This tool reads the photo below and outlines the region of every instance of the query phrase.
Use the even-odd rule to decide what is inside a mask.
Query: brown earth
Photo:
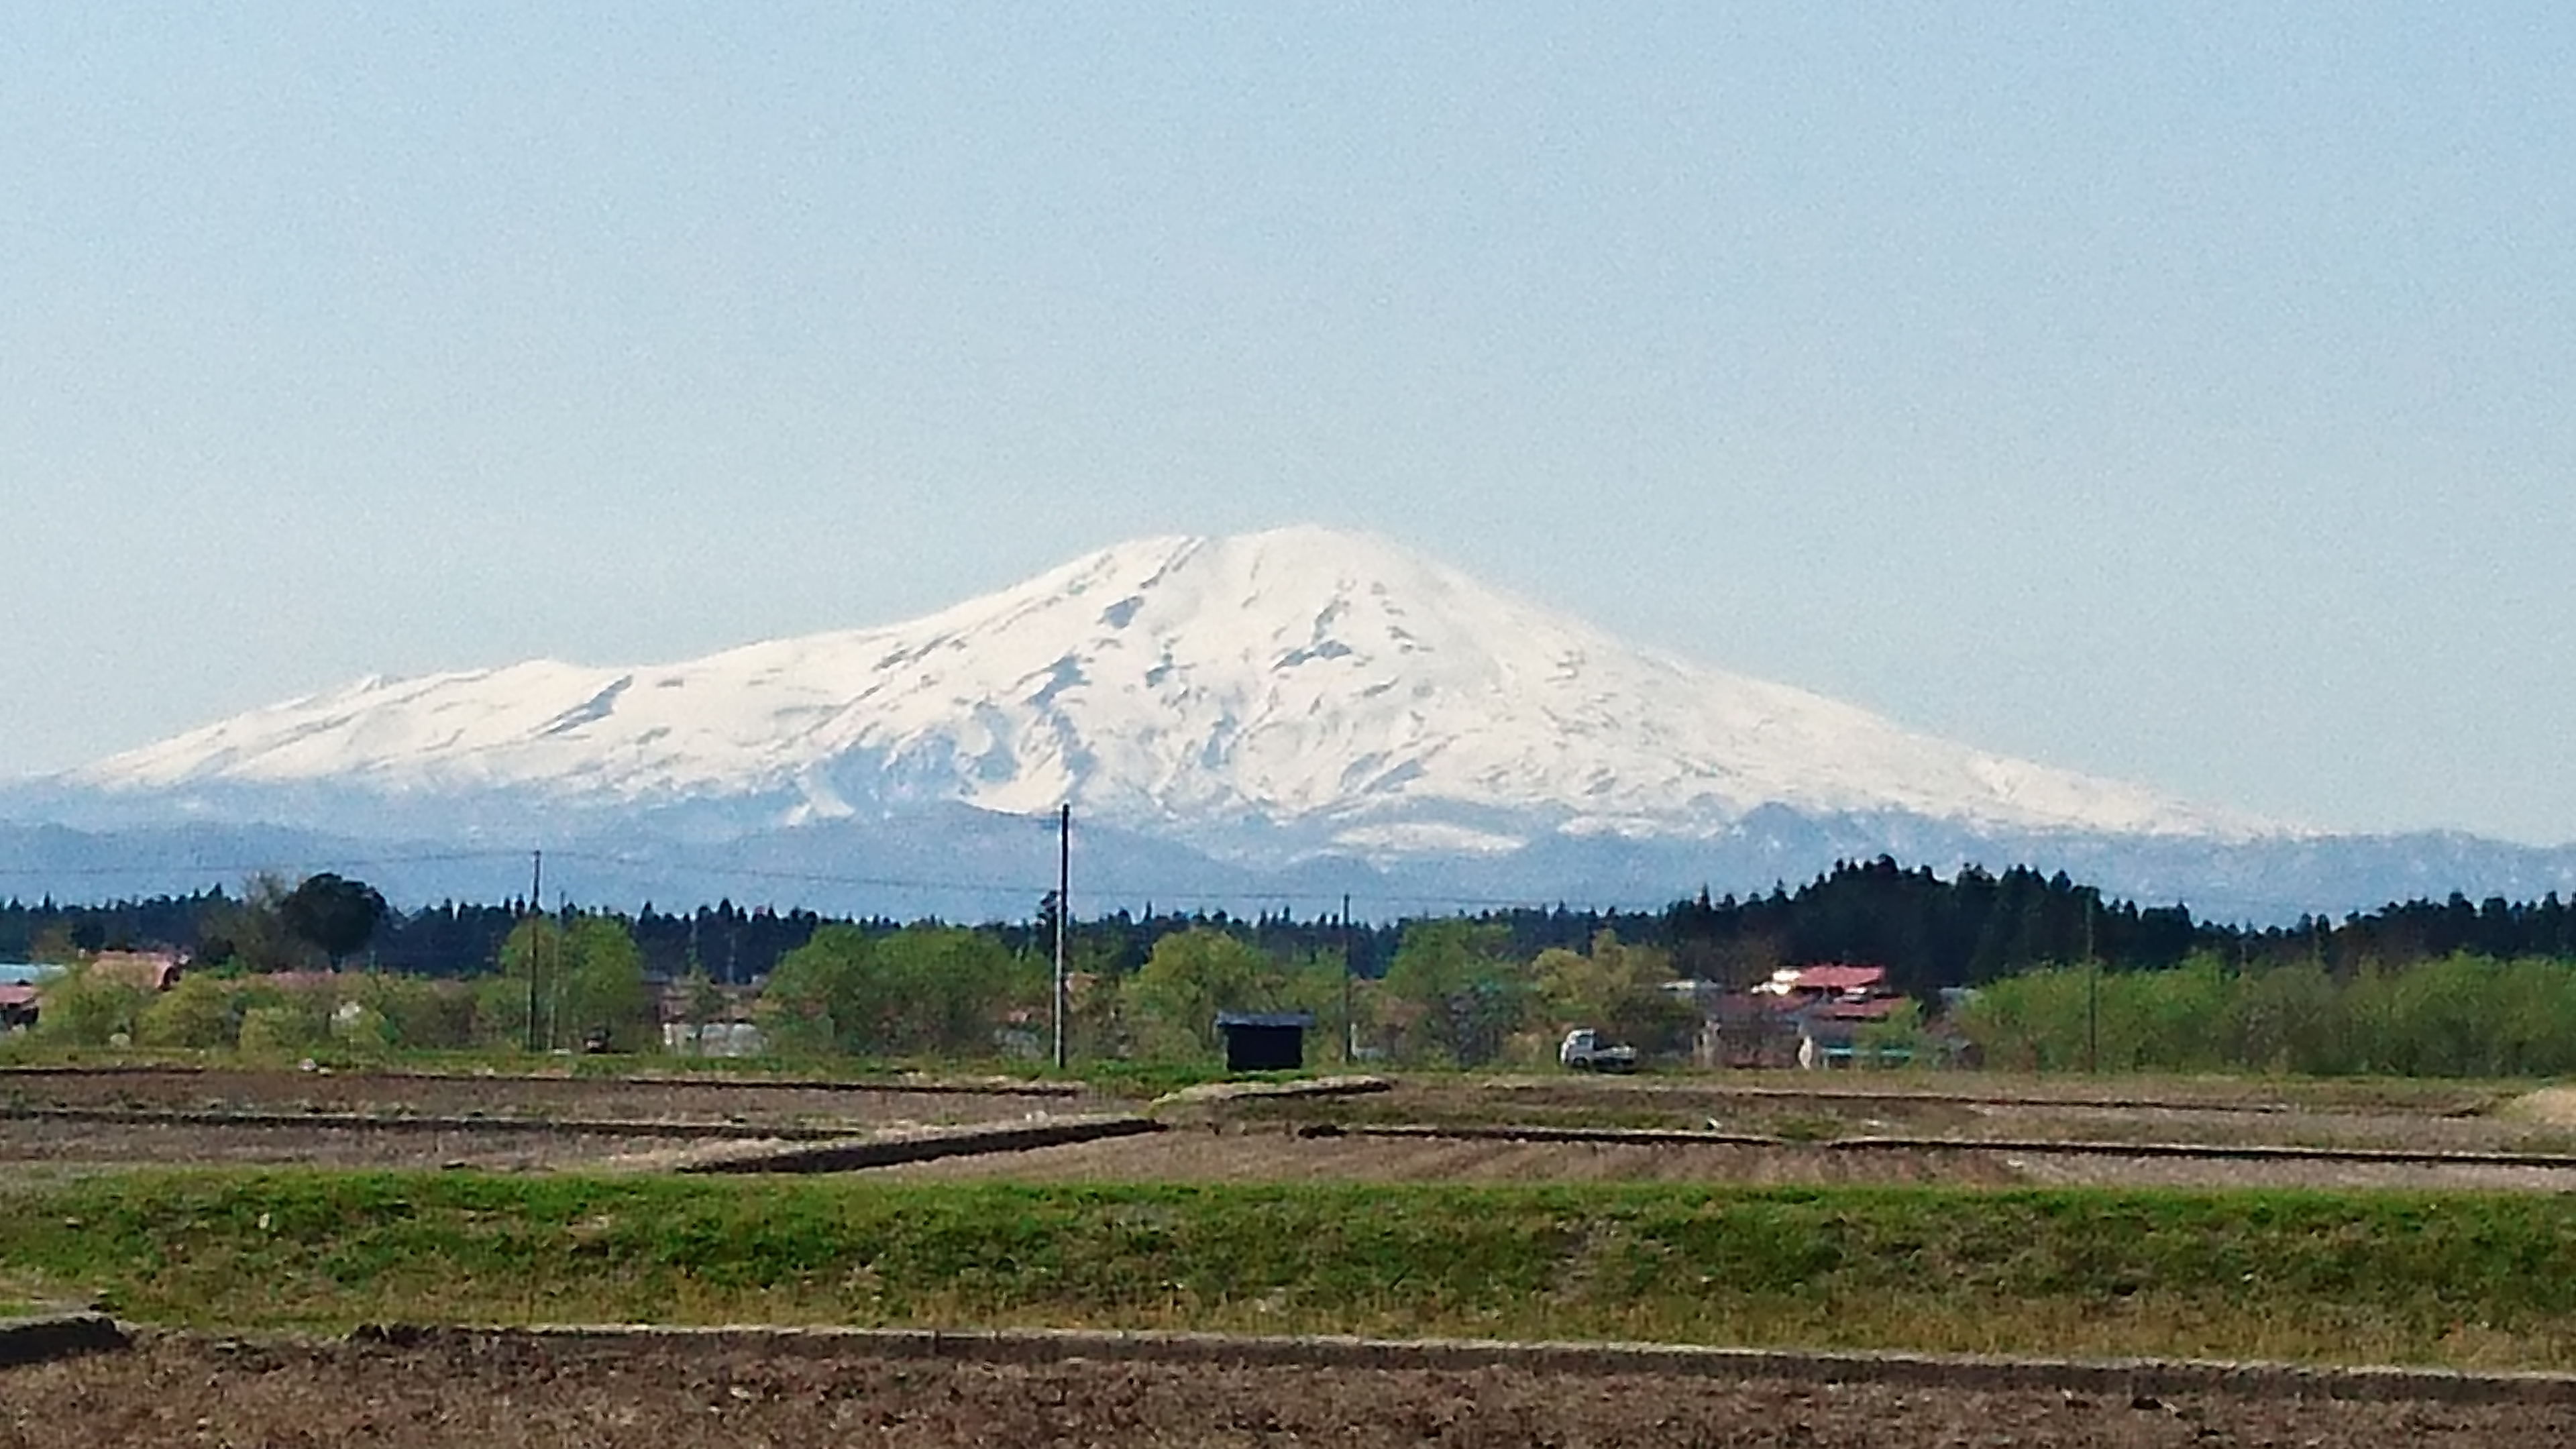
[[[772,1446],[1123,1446],[1128,1449],[1306,1444],[1377,1446],[1906,1446],[2543,1445],[2576,1439],[2576,1411],[2564,1406],[2116,1393],[1481,1369],[1452,1371],[1062,1360],[1001,1364],[683,1344],[595,1346],[502,1342],[384,1345],[252,1346],[173,1336],[133,1350],[0,1372],[0,1449],[89,1449],[96,1445],[434,1446]]]
[[[1992,1079],[1971,1074],[1892,1077],[1872,1074],[1776,1072],[1751,1082],[1742,1077],[1409,1079],[1386,1095],[1339,1104],[1255,1103],[1230,1114],[1245,1119],[1593,1126],[1709,1129],[1803,1140],[1879,1135],[2075,1140],[2121,1140],[2461,1152],[2576,1152],[2576,1108],[2552,1113],[2547,1092],[2508,1106],[2510,1099],[2484,1089],[2259,1080],[2130,1083],[2125,1097],[2118,1079]]]
[[[1847,1150],[1814,1145],[1650,1144],[1299,1136],[1291,1127],[1213,1125],[1177,1128],[1157,1135],[881,1168],[875,1174],[924,1179],[997,1179],[1038,1182],[1292,1182],[1309,1180],[1463,1182],[1694,1182],[1747,1184],[1932,1183],[1979,1186],[2052,1185],[2368,1188],[2475,1188],[2576,1191],[2576,1169],[2476,1165],[2271,1161],[2180,1157],[2076,1156],[1977,1148]]]
[[[1297,1181],[1554,1182],[1665,1181],[1818,1183],[1847,1181],[2011,1183],[2014,1176],[1970,1153],[1953,1163],[1945,1154],[1837,1155],[1815,1149],[1365,1138],[1303,1138],[1280,1128],[1246,1130],[1181,1128],[1150,1136],[976,1157],[962,1157],[878,1169],[870,1175],[926,1179],[1001,1179],[1046,1182]]]
[[[1829,1148],[1814,1144],[1858,1136],[2167,1142],[2407,1149],[2440,1152],[2569,1150],[2576,1134],[2544,1120],[2556,1098],[2486,1114],[2455,1094],[2427,1096],[2412,1112],[2373,1097],[2287,1102],[2267,1082],[2195,1083],[2151,1101],[2102,1102],[2103,1082],[2059,1080],[2065,1099],[2033,1094],[2030,1082],[1975,1096],[1978,1079],[1773,1076],[1763,1079],[1407,1079],[1385,1094],[1341,1100],[1190,1103],[1166,1111],[1175,1128],[1160,1135],[876,1169],[911,1177],[1081,1181],[1662,1181],[1732,1183],[1934,1182],[1973,1185],[2274,1186],[2576,1190],[2576,1169],[2493,1164],[2268,1161],[2053,1153],[2002,1147]],[[735,1079],[683,1080],[123,1068],[97,1071],[0,1071],[0,1165],[64,1173],[150,1164],[277,1164],[506,1170],[656,1170],[718,1140],[762,1136],[767,1129],[864,1135],[917,1127],[1067,1117],[1105,1104],[1100,1096],[1021,1090],[942,1091]],[[1792,1139],[1775,1146],[1298,1138],[1297,1130],[1320,1122],[1716,1128]],[[137,1114],[126,1120],[10,1116],[55,1108]],[[169,1112],[212,1115],[183,1123],[151,1120]],[[222,1121],[225,1114],[266,1114],[269,1120]]]
[[[670,1149],[671,1139],[529,1130],[390,1131],[357,1126],[239,1126],[51,1120],[0,1119],[0,1171],[15,1172],[35,1167],[81,1170],[146,1166],[301,1165],[344,1168],[434,1168],[454,1166],[513,1171],[578,1169],[628,1155],[642,1157]]]
[[[1091,1094],[1002,1089],[912,1090],[896,1086],[801,1083],[717,1078],[680,1080],[494,1075],[485,1076],[232,1069],[92,1071],[0,1070],[0,1104],[151,1109],[409,1113],[428,1116],[501,1115],[575,1119],[694,1121],[725,1123],[789,1122],[950,1123],[1018,1118],[1033,1112],[1059,1114],[1098,1109],[1104,1100]]]
[[[2514,1098],[2515,1088],[2427,1079],[2207,1077],[1936,1072],[1797,1071],[1783,1069],[1621,1076],[1570,1074],[1405,1079],[1399,1090],[1430,1100],[1445,1096],[1567,1105],[1645,1098],[1692,1107],[1767,1106],[1790,1110],[1900,1110],[1928,1103],[2194,1108],[2250,1113],[2339,1110],[2442,1116],[2477,1115]]]

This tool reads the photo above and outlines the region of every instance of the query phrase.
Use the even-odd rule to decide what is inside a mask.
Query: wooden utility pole
[[[2088,971],[2088,1049],[2087,1053],[2088,1073],[2098,1073],[2098,1000],[2100,969],[2095,947],[2094,898],[2088,893],[2083,897],[2085,904],[2085,953]]]
[[[540,931],[532,929],[527,944],[528,995],[527,1048],[532,1054],[538,1050],[538,939]],[[532,851],[532,882],[527,904],[527,917],[532,920],[541,910],[542,886],[542,849]]]
[[[1068,802],[1059,809],[1059,869],[1056,894],[1053,953],[1053,1062],[1058,1071],[1065,1069],[1068,1063],[1067,1024],[1069,983],[1068,970],[1069,893],[1071,808]]]
[[[1341,904],[1340,931],[1344,970],[1343,975],[1344,1060],[1347,1065],[1356,1061],[1356,1023],[1354,1009],[1352,943],[1349,893],[1344,893]]]

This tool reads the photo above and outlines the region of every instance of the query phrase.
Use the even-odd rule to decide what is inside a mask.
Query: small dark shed
[[[1311,1012],[1276,1012],[1272,1013],[1219,1013],[1215,1024],[1225,1040],[1226,1069],[1231,1073],[1262,1071],[1290,1071],[1303,1069],[1303,1034],[1315,1023]]]

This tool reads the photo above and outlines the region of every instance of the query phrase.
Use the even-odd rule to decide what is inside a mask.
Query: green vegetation
[[[1061,1188],[786,1181],[491,1177],[461,1174],[271,1172],[100,1177],[1,1189],[0,1275],[72,1298],[99,1294],[134,1319],[232,1329],[342,1326],[365,1320],[1031,1324],[1579,1337],[2100,1354],[2164,1354],[2576,1367],[2576,1206],[2545,1195],[1966,1191],[1929,1189],[1458,1188],[1355,1185]]]
[[[1993,1066],[2056,1071],[2083,1070],[2096,1059],[2104,1071],[2262,1071],[2318,1076],[2528,1077],[2576,1074],[2576,962],[2530,958],[2502,960],[2459,954],[2396,971],[2368,968],[2338,976],[2314,961],[2241,970],[2204,953],[2168,970],[2136,972],[2099,971],[2081,966],[2055,967],[1990,984],[1964,1012],[1960,1025]]]
[[[645,980],[643,960],[627,926],[615,917],[581,914],[564,921],[542,915],[528,918],[509,934],[500,953],[501,975],[477,983],[471,1020],[474,1038],[488,1043],[524,1045],[535,1050],[574,1050],[596,1042],[618,1052],[649,1051],[659,1046],[657,1013]]]
[[[768,1038],[792,1056],[988,1055],[993,1049],[994,1035],[1015,1012],[1033,1011],[1044,1004],[1047,985],[1035,961],[1015,957],[991,936],[958,927],[919,925],[882,938],[848,925],[828,925],[780,961],[762,994],[760,1018]]]

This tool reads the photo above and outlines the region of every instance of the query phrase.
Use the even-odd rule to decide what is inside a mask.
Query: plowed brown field
[[[707,1345],[645,1344],[612,1348],[533,1344],[243,1346],[172,1337],[126,1352],[0,1372],[0,1449],[232,1445],[616,1449],[670,1446],[1120,1446],[1124,1449],[1330,1444],[1341,1446],[1655,1446],[2064,1446],[2361,1445],[2532,1446],[2576,1440],[2576,1412],[2560,1406],[2108,1394],[1665,1376],[1233,1366],[1068,1360],[1026,1365],[760,1351]]]
[[[728,1079],[682,1080],[493,1075],[488,1076],[241,1070],[128,1070],[0,1072],[0,1100],[38,1106],[204,1111],[406,1112],[426,1116],[502,1115],[567,1119],[740,1123],[816,1121],[954,1123],[1016,1118],[1035,1111],[1062,1113],[1097,1109],[1100,1099],[1079,1093],[1014,1090],[908,1090],[898,1086],[809,1084]]]

